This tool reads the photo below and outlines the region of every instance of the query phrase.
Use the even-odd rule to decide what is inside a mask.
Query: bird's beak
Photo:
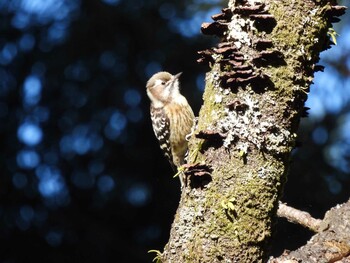
[[[182,73],[183,72],[181,72],[177,74],[172,77],[170,81],[171,85],[171,89],[179,89],[179,82],[178,80]]]
[[[173,79],[175,79],[173,80],[179,79],[180,75],[181,77],[182,72],[177,73],[179,74],[174,75]]]

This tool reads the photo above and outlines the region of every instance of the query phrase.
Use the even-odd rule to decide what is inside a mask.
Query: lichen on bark
[[[202,24],[202,33],[221,36],[222,41],[217,47],[200,52],[199,62],[209,62],[211,69],[207,74],[203,105],[200,111],[198,123],[189,143],[188,165],[184,167],[187,183],[182,192],[180,203],[172,227],[169,241],[162,255],[162,262],[262,262],[268,258],[268,247],[279,199],[288,169],[290,154],[293,148],[300,119],[303,113],[303,107],[313,75],[313,70],[318,59],[319,52],[327,47],[326,33],[332,16],[326,11],[334,9],[328,1],[319,2],[300,0],[289,1],[285,0],[231,0],[222,13],[213,16],[214,22]]]

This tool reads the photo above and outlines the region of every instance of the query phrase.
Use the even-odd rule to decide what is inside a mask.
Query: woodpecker
[[[179,78],[182,73],[181,72],[175,75],[173,75],[167,72],[158,72],[151,77],[146,84],[147,94],[151,102],[150,108],[150,112],[154,134],[159,141],[160,146],[175,172],[184,162],[185,155],[187,151],[187,144],[186,135],[190,134],[194,121],[194,114],[185,97],[180,94],[180,89]],[[179,175],[181,186],[182,188],[184,185],[183,172]]]

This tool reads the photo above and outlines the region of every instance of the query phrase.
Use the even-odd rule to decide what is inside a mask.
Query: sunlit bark
[[[304,114],[304,105],[318,60],[320,52],[329,47],[327,32],[334,17],[342,14],[343,9],[333,5],[331,1],[277,0],[270,1],[264,0],[249,1],[241,0],[231,0],[221,14],[213,16],[215,22],[202,24],[203,34],[216,35],[221,38],[221,42],[217,47],[201,52],[199,62],[208,63],[212,69],[206,74],[206,88],[203,96],[204,102],[199,115],[199,121],[189,143],[190,147],[188,163],[184,168],[187,179],[187,185],[183,190],[179,206],[172,226],[170,238],[161,257],[163,262],[262,262],[267,260],[269,243],[276,212],[288,169],[290,154],[293,148],[300,119]]]

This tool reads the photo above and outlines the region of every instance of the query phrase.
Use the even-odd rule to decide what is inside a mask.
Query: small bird
[[[167,72],[158,72],[151,77],[146,84],[147,94],[151,102],[150,109],[153,130],[157,139],[159,140],[160,146],[175,172],[184,162],[185,155],[187,151],[188,144],[186,139],[186,135],[190,134],[194,121],[194,114],[185,97],[180,94],[180,89],[179,78],[182,73],[181,72],[175,75],[173,75]],[[181,186],[182,188],[184,185],[183,172],[179,175]]]

